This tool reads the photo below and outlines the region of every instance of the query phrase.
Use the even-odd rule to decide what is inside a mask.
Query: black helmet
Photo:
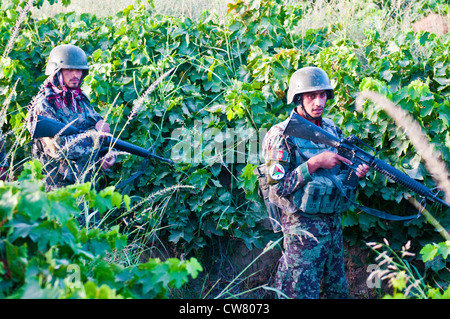
[[[67,44],[63,44],[56,47],[51,51],[49,57],[45,72],[46,75],[50,75],[57,70],[62,69],[79,69],[83,70],[84,76],[88,73],[89,68],[87,62],[87,57],[84,51],[80,48],[74,45]]]
[[[289,86],[287,94],[287,100],[288,104],[292,103],[295,95],[304,93],[323,90],[327,91],[327,99],[334,99],[334,92],[329,79],[325,71],[320,68],[316,67],[304,67],[294,72],[290,79]]]

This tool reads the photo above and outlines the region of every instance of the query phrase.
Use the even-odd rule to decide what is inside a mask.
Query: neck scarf
[[[78,87],[74,89],[68,88],[64,83],[62,74],[61,70],[55,74],[53,78],[47,85],[45,89],[45,95],[48,101],[54,101],[56,105],[57,109],[61,109],[65,106],[70,109],[74,112],[83,112],[80,105],[82,100],[82,90]]]

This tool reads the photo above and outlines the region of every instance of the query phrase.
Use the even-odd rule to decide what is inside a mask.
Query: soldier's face
[[[317,91],[305,93],[302,94],[303,100],[303,105],[306,111],[310,116],[314,117],[318,117],[322,116],[327,99],[327,92],[324,90],[320,90],[322,91]]]
[[[63,69],[61,70],[64,83],[68,88],[73,89],[78,88],[81,82],[82,74],[82,70],[74,69]]]

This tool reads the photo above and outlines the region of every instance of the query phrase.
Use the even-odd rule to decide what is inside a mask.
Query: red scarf
[[[56,105],[57,109],[61,109],[65,106],[72,109],[73,112],[82,112],[80,105],[83,95],[82,90],[78,87],[74,89],[70,89],[64,85],[62,74],[60,70],[47,85],[45,89],[45,95],[48,101],[54,101]]]

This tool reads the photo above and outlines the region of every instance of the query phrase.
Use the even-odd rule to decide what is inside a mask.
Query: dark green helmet
[[[88,73],[89,68],[87,62],[87,57],[84,51],[80,48],[76,46],[68,44],[64,44],[56,47],[51,51],[49,57],[45,72],[46,75],[50,75],[57,70],[62,69],[77,69],[84,70],[84,76]]]
[[[295,95],[304,93],[323,90],[327,91],[327,98],[330,99],[334,98],[334,92],[329,79],[325,71],[320,68],[316,67],[305,67],[298,70],[291,76],[287,96],[287,100],[288,104],[292,103]]]

